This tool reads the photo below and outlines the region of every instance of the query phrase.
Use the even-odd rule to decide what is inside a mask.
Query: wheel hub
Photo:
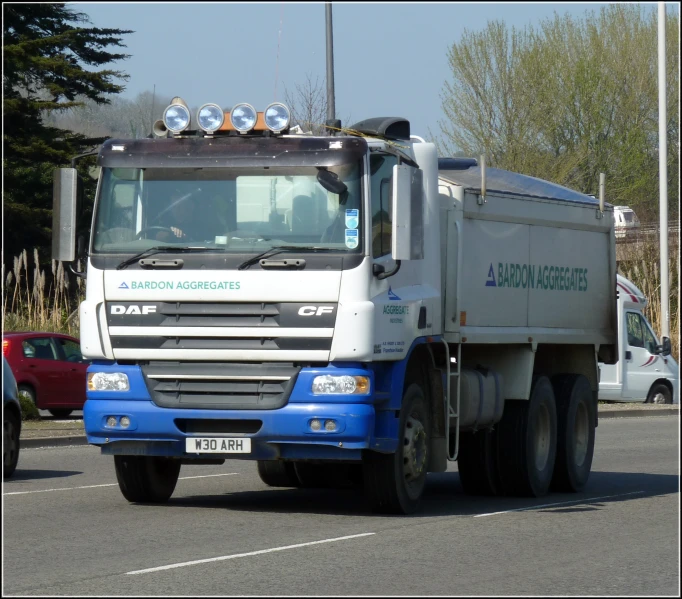
[[[419,478],[426,468],[426,459],[427,455],[426,444],[426,432],[422,423],[410,415],[407,420],[405,430],[403,445],[403,464],[405,480],[410,482]]]

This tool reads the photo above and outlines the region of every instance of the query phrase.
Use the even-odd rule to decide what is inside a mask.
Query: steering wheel
[[[136,235],[136,239],[141,239],[144,234],[150,232],[154,231],[161,232],[161,231],[170,233],[175,238],[175,234],[171,228],[160,226],[151,226],[141,229]]]

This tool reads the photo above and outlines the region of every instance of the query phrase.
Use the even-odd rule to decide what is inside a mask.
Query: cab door
[[[623,367],[624,389],[623,396],[637,401],[644,401],[651,386],[660,374],[660,357],[656,352],[656,340],[646,320],[640,312],[634,311],[626,311],[625,317],[626,336],[627,342]]]

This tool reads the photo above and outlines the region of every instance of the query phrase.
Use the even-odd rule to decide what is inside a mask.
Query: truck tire
[[[496,430],[481,430],[476,432],[466,432],[460,433],[458,458],[458,468],[460,479],[464,492],[469,495],[494,496],[501,494],[499,471],[497,461]]]
[[[116,474],[119,486],[123,495],[128,501],[139,503],[164,503],[170,498],[175,488],[179,475],[181,464],[179,460],[163,457],[116,455],[114,459]]]
[[[413,383],[406,387],[400,412],[397,452],[390,454],[383,454],[367,450],[363,451],[363,469],[365,494],[371,509],[378,513],[408,514],[413,513],[418,508],[426,481],[430,435],[430,421],[426,398],[422,386]]]
[[[574,374],[564,374],[553,376],[552,381],[555,394],[557,410],[557,452],[551,488],[556,491],[569,492],[577,492],[582,491],[589,477],[593,456],[595,437],[595,410],[593,394],[589,382],[585,376]]]
[[[556,454],[557,438],[557,421],[555,399],[551,381],[545,376],[537,376],[533,378],[530,400],[509,400],[505,402],[503,417],[498,426],[498,458],[502,491],[507,495],[539,497],[547,493],[552,479]]]
[[[301,487],[300,483],[295,471],[293,463],[279,460],[258,460],[257,467],[260,478],[267,485],[273,487]]]
[[[647,396],[645,403],[652,404],[672,404],[672,395],[670,390],[664,383],[655,383],[650,390]]]

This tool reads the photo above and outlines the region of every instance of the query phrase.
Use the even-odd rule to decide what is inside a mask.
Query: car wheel
[[[672,404],[672,395],[669,388],[664,383],[655,383],[650,390],[645,403],[654,404]]]
[[[18,395],[22,397],[22,395],[28,399],[37,407],[36,396],[35,392],[33,388],[27,385],[18,385]]]
[[[56,418],[65,418],[69,416],[72,412],[74,410],[68,409],[49,409],[51,410],[47,410]]]
[[[3,456],[4,468],[3,472],[4,478],[11,477],[17,466],[19,457],[20,445],[19,433],[20,429],[20,423],[16,414],[10,411],[5,411],[3,418]]]

